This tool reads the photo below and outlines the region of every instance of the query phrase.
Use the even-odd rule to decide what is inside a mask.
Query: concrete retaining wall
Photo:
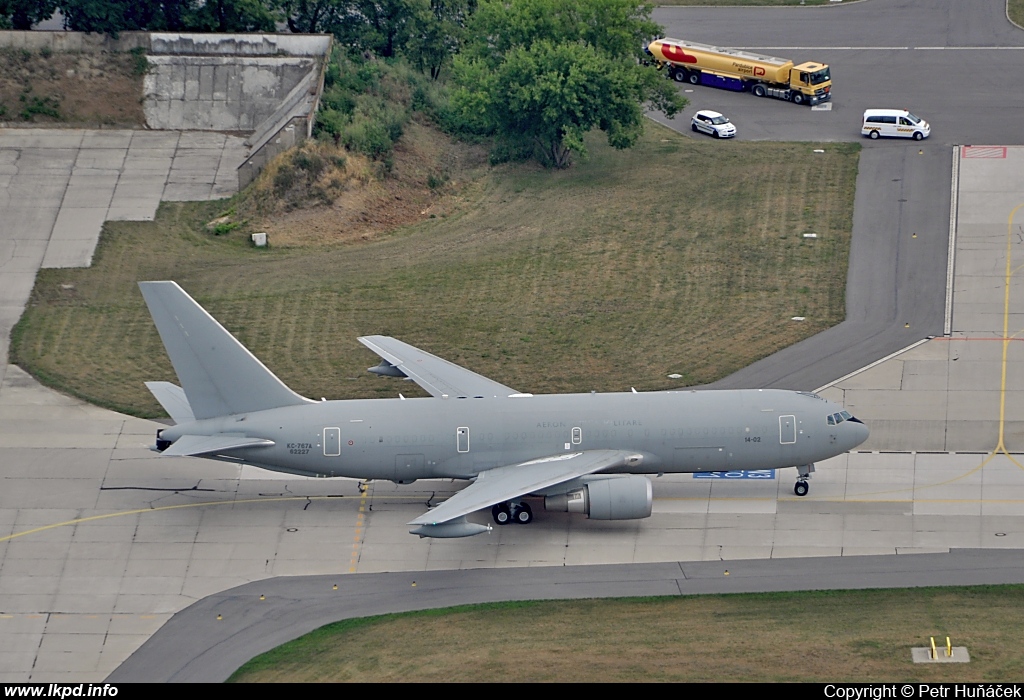
[[[121,32],[116,40],[104,34],[57,31],[38,31],[6,30],[0,32],[0,48],[12,48],[39,51],[45,48],[55,52],[118,52],[141,48],[149,49],[150,41],[150,34],[146,32]]]
[[[145,77],[144,111],[147,123],[153,129],[233,131],[238,132],[251,132],[273,115],[296,87],[310,76],[318,74],[319,65],[315,59],[302,57],[254,57],[149,55],[150,70]]]
[[[23,48],[36,51],[46,48],[53,51],[74,52],[127,51],[144,47],[148,54],[246,56],[291,56],[324,57],[329,52],[332,38],[328,35],[214,34],[122,31],[116,39],[104,34],[60,31],[34,31],[0,30],[0,48]]]
[[[166,54],[180,56],[187,55],[228,56],[232,57],[247,56],[300,56],[321,58],[326,56],[330,49],[332,39],[331,35],[270,34],[212,34],[190,33],[152,33],[148,52],[152,55]]]

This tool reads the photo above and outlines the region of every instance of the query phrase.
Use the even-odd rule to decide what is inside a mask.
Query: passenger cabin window
[[[882,118],[882,122],[888,124],[896,124],[898,119],[894,116],[883,116]]]

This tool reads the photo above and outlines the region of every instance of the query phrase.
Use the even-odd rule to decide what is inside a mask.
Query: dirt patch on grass
[[[35,52],[23,49],[2,49],[0,53],[0,121],[7,126],[25,124],[50,124],[131,127],[140,128],[146,125],[142,105],[145,58],[137,53],[77,53]]]
[[[457,211],[463,202],[462,191],[481,175],[486,162],[486,151],[482,148],[455,142],[429,127],[411,121],[397,144],[393,155],[386,162],[374,161],[324,142],[308,141],[301,149],[281,154],[265,168],[252,187],[240,198],[234,219],[246,222],[246,230],[267,232],[273,246],[300,247],[369,241],[399,228],[434,218],[444,218]]]

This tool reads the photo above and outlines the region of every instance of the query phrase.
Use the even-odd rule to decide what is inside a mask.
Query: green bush
[[[403,60],[370,60],[336,51],[325,73],[325,88],[318,113],[315,134],[319,137],[329,137],[350,151],[381,161],[391,156],[396,141],[401,138],[406,124],[414,113],[420,113],[437,122],[446,109],[447,99],[445,88],[413,68]],[[385,165],[383,172],[391,170]]]

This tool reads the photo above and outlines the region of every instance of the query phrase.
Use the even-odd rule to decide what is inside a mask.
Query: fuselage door
[[[469,427],[457,427],[457,451],[460,453],[467,453],[469,450]]]
[[[329,457],[333,457],[340,456],[341,452],[341,439],[339,427],[325,427],[323,431],[323,444],[324,456]]]
[[[780,444],[792,444],[796,442],[796,425],[795,416],[791,415],[779,416],[780,436]]]

